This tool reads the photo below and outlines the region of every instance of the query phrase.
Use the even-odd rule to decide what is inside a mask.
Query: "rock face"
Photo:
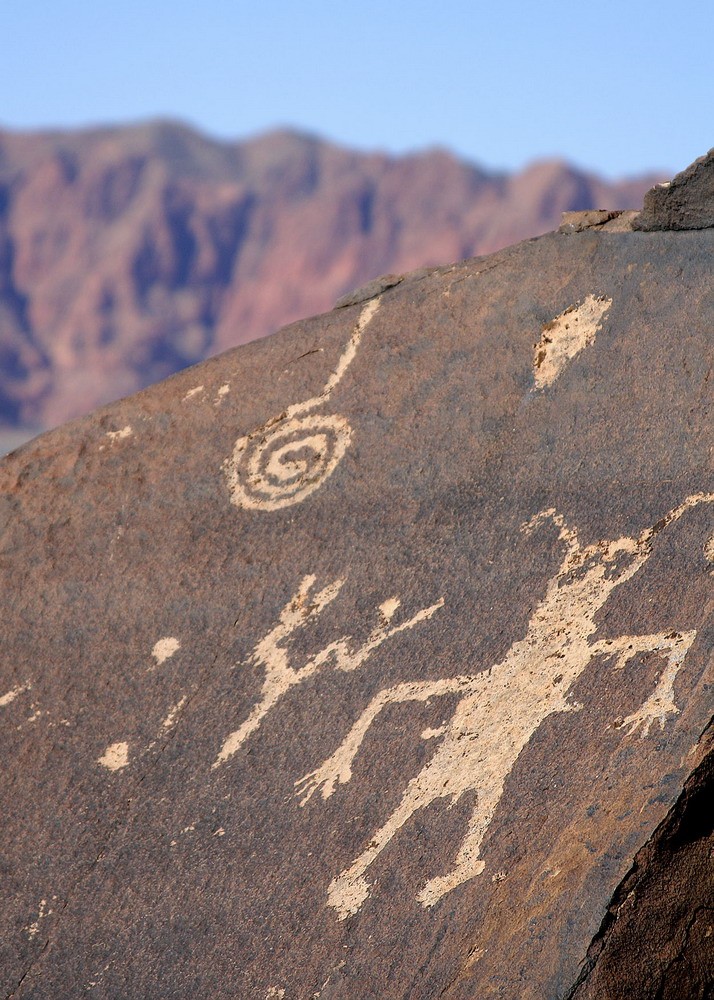
[[[562,211],[601,207],[636,208],[653,177],[612,184],[558,162],[536,164],[514,176],[488,173],[440,151],[398,158],[352,152],[304,135],[279,132],[241,143],[218,143],[176,124],[158,123],[139,127],[31,134],[0,133],[0,423],[48,427],[130,393],[214,353],[264,335],[293,320],[328,309],[340,295],[385,271],[399,272],[493,250],[555,227]]]
[[[2,620],[2,849],[5,901],[0,914],[1,984],[7,997],[322,998],[642,998],[712,995],[712,719],[714,715],[714,468],[712,464],[712,230],[631,232],[632,219],[598,217],[484,258],[379,283],[347,298],[343,307],[202,364],[36,440],[3,461],[0,551],[6,604]]]
[[[714,149],[705,156],[700,158],[670,182],[657,185],[647,193],[642,210],[635,224],[635,228],[641,231],[704,229],[714,227]]]

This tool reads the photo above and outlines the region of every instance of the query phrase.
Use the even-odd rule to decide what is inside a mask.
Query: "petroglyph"
[[[32,714],[24,721],[27,723],[33,723],[40,719],[43,714],[50,715],[48,710],[43,711],[38,707],[36,703],[31,703],[30,707]]]
[[[98,763],[112,771],[117,771],[122,769],[127,766],[129,762],[128,753],[128,744],[125,742],[119,742],[109,745],[104,754],[98,759]]]
[[[258,729],[266,715],[291,688],[302,683],[325,667],[343,671],[357,670],[377,648],[392,637],[411,629],[419,623],[428,620],[443,604],[443,599],[396,625],[391,624],[400,606],[399,598],[393,597],[383,602],[378,609],[379,621],[362,645],[352,646],[352,636],[343,636],[327,645],[297,669],[290,666],[290,654],[285,645],[296,631],[315,619],[337,596],[345,581],[339,579],[313,594],[316,578],[312,574],[302,580],[295,594],[280,613],[278,623],[255,647],[251,661],[265,668],[265,676],[260,699],[240,727],[227,737],[217,758],[213,765],[214,769],[232,757],[252,734]]]
[[[704,554],[708,561],[714,563],[714,535],[709,538],[704,547]]]
[[[24,929],[27,931],[29,939],[32,939],[39,934],[41,927],[41,923],[46,917],[50,916],[53,912],[46,899],[41,899],[36,920]]]
[[[4,707],[10,704],[21,694],[31,689],[31,683],[28,681],[23,684],[15,687],[2,696],[0,696],[0,707]]]
[[[535,346],[534,365],[534,373],[536,388],[541,389],[555,381],[567,364],[582,350],[593,342],[605,315],[612,304],[612,299],[590,295],[585,298],[582,304],[571,306],[544,326],[540,340]]]
[[[165,719],[163,720],[161,728],[163,732],[165,732],[173,728],[178,721],[181,712],[188,700],[187,696],[183,696],[171,709]]]
[[[281,509],[301,502],[319,488],[334,471],[344,455],[351,439],[351,427],[343,416],[310,413],[327,401],[354,359],[364,331],[378,310],[380,299],[375,297],[363,307],[351,338],[334,371],[319,394],[303,402],[294,404],[248,435],[237,440],[232,455],[223,466],[229,485],[231,501],[235,506],[255,510],[271,511]]]
[[[133,431],[131,425],[126,425],[125,427],[117,431],[107,431],[106,436],[113,443],[125,439],[133,435]]]
[[[624,537],[582,546],[577,533],[554,509],[542,511],[523,527],[527,533],[550,520],[559,530],[559,541],[566,547],[563,560],[532,615],[525,636],[514,642],[503,660],[483,672],[430,681],[407,681],[377,693],[336,751],[319,768],[295,782],[303,807],[318,790],[325,800],[352,777],[351,765],[370,726],[386,706],[399,702],[425,702],[440,695],[455,694],[460,698],[450,719],[437,730],[426,730],[423,737],[441,740],[432,758],[407,785],[400,804],[349,868],[332,880],[327,899],[341,920],[358,911],[369,895],[370,887],[365,874],[400,829],[419,810],[442,798],[455,802],[467,792],[477,792],[477,801],[452,871],[429,880],[417,897],[424,907],[431,906],[456,887],[479,875],[485,867],[480,848],[502,795],[506,779],[523,749],[543,721],[554,713],[578,711],[583,707],[569,700],[573,685],[594,658],[603,657],[618,671],[639,654],[658,654],[664,664],[652,693],[637,710],[617,724],[627,733],[646,737],[655,722],[663,729],[669,717],[678,713],[674,695],[675,680],[697,631],[667,631],[591,641],[598,628],[594,618],[614,589],[631,579],[648,562],[656,535],[697,505],[714,502],[714,493],[693,494],[637,537]]]
[[[152,655],[155,661],[149,669],[153,669],[156,666],[160,666],[177,652],[180,647],[180,641],[174,637],[165,637],[158,640],[155,644],[152,650]]]
[[[51,714],[50,710],[41,708],[38,702],[31,701],[29,707],[30,714],[26,716],[22,722],[15,726],[16,731],[21,731],[24,726],[34,724],[43,717],[49,718]],[[32,690],[32,684],[28,681],[24,684],[13,689],[0,698],[0,707],[4,707],[14,702],[23,693]],[[50,727],[56,724],[53,722],[49,722]]]

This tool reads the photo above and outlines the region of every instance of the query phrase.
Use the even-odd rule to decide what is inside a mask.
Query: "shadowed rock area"
[[[526,998],[709,997],[712,990],[712,720],[714,716],[714,515],[711,228],[636,231],[632,213],[602,212],[564,220],[564,229],[486,257],[371,283],[334,310],[222,355],[31,442],[1,463],[0,547],[5,603],[0,691],[3,906],[0,912],[0,966],[5,997],[196,997],[308,1000]]]

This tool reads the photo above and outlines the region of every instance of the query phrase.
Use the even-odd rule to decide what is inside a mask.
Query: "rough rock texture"
[[[714,148],[668,182],[659,184],[646,193],[642,210],[634,224],[634,228],[643,231],[680,230],[693,230],[714,227]]]
[[[612,184],[559,162],[538,163],[513,176],[489,173],[438,150],[398,158],[349,151],[305,135],[278,132],[245,142],[220,144],[174,123],[36,135],[0,132],[0,423],[48,427],[145,386],[214,353],[264,335],[293,320],[330,308],[339,296],[385,271],[401,272],[492,250],[555,227],[562,211],[601,207],[636,208],[656,176]]]
[[[376,294],[221,356],[32,442],[2,462],[0,569],[3,575],[0,808],[4,901],[0,911],[1,985],[7,997],[195,998],[453,1000],[712,996],[712,721],[714,710],[713,230],[646,233],[587,228],[532,240],[491,256],[381,284]]]
[[[688,782],[683,794],[665,823],[639,855],[631,872],[616,893],[600,932],[593,945],[581,977],[581,982],[569,996],[574,1000],[608,1000],[613,996],[656,997],[660,1000],[680,1000],[684,998],[711,998],[714,988],[714,817],[711,800],[714,783],[714,755],[711,751],[712,731],[711,726],[702,741],[709,751],[705,761]]]

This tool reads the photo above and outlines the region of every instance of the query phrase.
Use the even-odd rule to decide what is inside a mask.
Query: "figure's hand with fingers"
[[[352,774],[350,765],[339,759],[336,754],[325,761],[322,766],[300,778],[294,783],[296,788],[296,795],[301,796],[300,805],[304,806],[317,791],[321,791],[322,798],[326,800],[333,794],[337,784],[344,784],[350,781]]]

